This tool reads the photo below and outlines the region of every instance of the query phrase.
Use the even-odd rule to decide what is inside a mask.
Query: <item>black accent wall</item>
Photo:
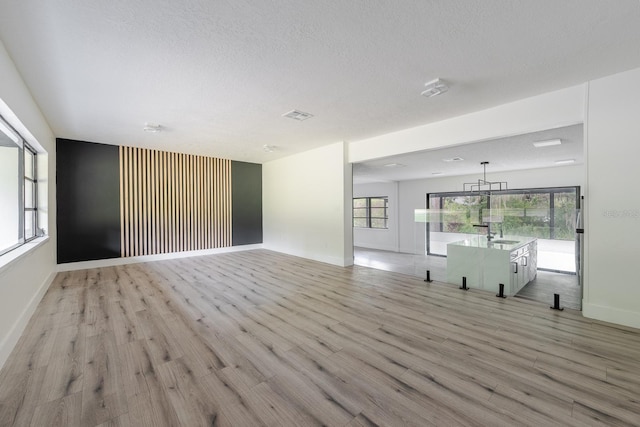
[[[119,147],[115,146],[62,139],[57,139],[56,171],[57,175],[57,262],[63,263],[120,257],[120,205],[119,182]]]
[[[232,161],[231,169],[232,173],[232,242],[233,246],[262,243],[263,239],[262,218],[262,165],[244,162]]]

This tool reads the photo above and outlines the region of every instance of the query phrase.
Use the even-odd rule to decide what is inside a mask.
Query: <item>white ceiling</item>
[[[411,153],[354,164],[353,169],[353,180],[355,184],[378,182],[400,181],[429,178],[437,178],[473,174],[483,175],[482,161],[488,161],[487,173],[561,166],[556,161],[574,159],[573,165],[580,165],[584,163],[583,148],[583,124],[554,129],[478,142],[440,149]],[[560,139],[560,145],[537,148],[532,143]],[[444,161],[461,157],[462,161]]]
[[[0,36],[57,137],[218,156],[252,162],[262,162],[339,141],[354,141],[436,121],[577,84],[606,75],[640,66],[640,0],[518,0],[403,0],[369,1],[229,0],[55,0],[0,0]],[[452,86],[446,94],[430,99],[420,96],[424,83],[439,76]],[[281,116],[294,108],[315,115],[302,123]],[[166,131],[154,134],[141,131],[146,122],[161,124]],[[264,144],[278,147],[272,154],[263,151]]]

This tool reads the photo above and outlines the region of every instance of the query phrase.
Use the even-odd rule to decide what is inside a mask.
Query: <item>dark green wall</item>
[[[120,213],[119,190],[119,150],[117,146],[91,143],[61,139],[57,139],[56,167],[57,177],[57,262],[62,263],[120,257]]]
[[[231,169],[232,173],[232,238],[233,246],[249,244],[255,244],[262,243],[263,239],[262,220],[262,165],[242,162],[232,161]]]

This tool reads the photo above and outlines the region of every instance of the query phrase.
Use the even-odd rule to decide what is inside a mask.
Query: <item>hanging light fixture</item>
[[[486,167],[489,163],[488,161],[484,161],[480,163],[483,167],[483,179],[478,179],[477,183],[463,183],[463,191],[485,191],[504,190],[508,189],[506,181],[488,181],[486,178]]]

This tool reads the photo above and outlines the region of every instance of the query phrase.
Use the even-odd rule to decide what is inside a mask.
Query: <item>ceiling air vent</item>
[[[159,124],[145,123],[145,126],[143,127],[143,131],[153,133],[161,132],[163,129],[164,128],[160,125]]]
[[[309,118],[313,117],[313,115],[312,114],[296,110],[293,110],[289,112],[282,115],[285,117],[300,121],[303,121]]]
[[[425,84],[425,90],[421,94],[422,96],[429,97],[433,97],[441,94],[447,92],[449,88],[445,82],[438,78],[429,82]]]

